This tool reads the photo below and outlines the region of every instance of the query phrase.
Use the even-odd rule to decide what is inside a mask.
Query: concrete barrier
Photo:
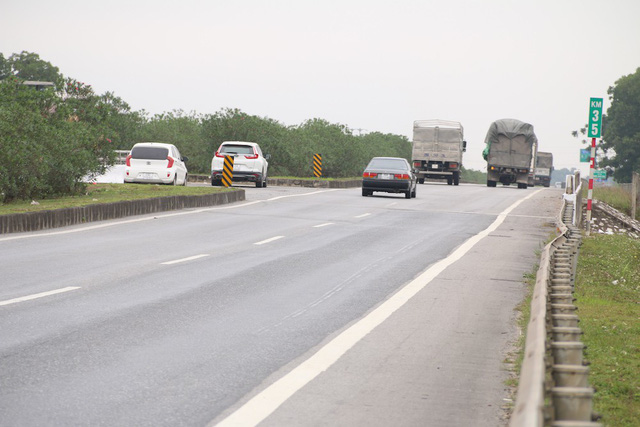
[[[202,195],[174,196],[99,204],[70,208],[42,211],[5,215],[0,215],[0,234],[43,230],[97,221],[121,218],[135,215],[139,215],[190,208],[207,207],[245,200],[245,189],[235,189],[231,191]]]
[[[361,187],[362,183],[362,179],[338,180],[314,179],[288,178],[268,178],[267,182],[269,186],[292,186],[314,188],[352,188]],[[210,182],[211,178],[207,175],[197,175],[189,175],[188,181],[200,183],[205,182]]]

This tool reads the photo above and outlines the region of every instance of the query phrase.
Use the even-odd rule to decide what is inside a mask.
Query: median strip
[[[80,289],[80,287],[67,287],[63,288],[54,290],[26,296],[12,299],[3,301],[0,301],[0,306],[3,306],[12,304],[36,299],[58,294]]]

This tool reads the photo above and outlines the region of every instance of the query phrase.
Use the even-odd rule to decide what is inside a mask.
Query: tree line
[[[602,129],[602,143],[597,145],[600,152],[598,156],[598,167],[606,168],[616,181],[622,183],[631,181],[632,172],[640,172],[640,67],[634,73],[624,76],[617,80],[614,85],[609,87],[607,91],[611,105],[603,116]],[[582,128],[571,133],[575,137],[583,137],[583,145],[591,146],[585,137],[587,129],[586,125]]]
[[[62,75],[57,68],[30,51],[6,57],[0,52],[0,201],[19,199],[41,198],[76,193],[84,189],[83,176],[102,173],[114,160],[114,150],[126,150],[141,141],[169,142],[178,146],[182,154],[188,157],[189,173],[209,174],[211,159],[221,143],[226,140],[258,141],[264,153],[270,153],[270,176],[313,177],[312,159],[314,153],[323,155],[323,176],[336,178],[359,176],[370,159],[375,156],[392,156],[410,159],[411,143],[405,136],[375,132],[355,136],[347,126],[315,118],[294,126],[287,126],[273,119],[247,114],[237,109],[224,109],[208,115],[178,110],[154,115],[134,110],[122,99],[111,92],[96,94],[90,85]],[[38,90],[24,83],[28,81],[45,81],[54,83],[53,87]]]

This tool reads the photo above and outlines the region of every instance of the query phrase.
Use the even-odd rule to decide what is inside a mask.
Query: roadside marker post
[[[225,187],[231,187],[232,185],[234,158],[233,156],[226,155],[224,159],[223,173],[222,182]]]
[[[588,133],[588,137],[592,137],[591,148],[590,168],[588,189],[587,212],[587,221],[586,236],[590,235],[592,208],[593,187],[595,163],[596,147],[596,138],[601,138],[602,116],[602,110],[603,98],[590,98]]]
[[[322,177],[322,158],[321,154],[314,154],[313,159],[313,165],[314,173],[315,177],[319,178]]]

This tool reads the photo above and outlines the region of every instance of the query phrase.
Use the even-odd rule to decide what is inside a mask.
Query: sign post
[[[596,146],[596,138],[601,138],[602,116],[602,110],[603,98],[590,98],[588,133],[588,137],[592,137],[591,150],[590,169],[588,190],[587,211],[587,225],[586,234],[590,235],[592,208],[593,185],[595,164]],[[577,210],[580,207],[576,207]]]

